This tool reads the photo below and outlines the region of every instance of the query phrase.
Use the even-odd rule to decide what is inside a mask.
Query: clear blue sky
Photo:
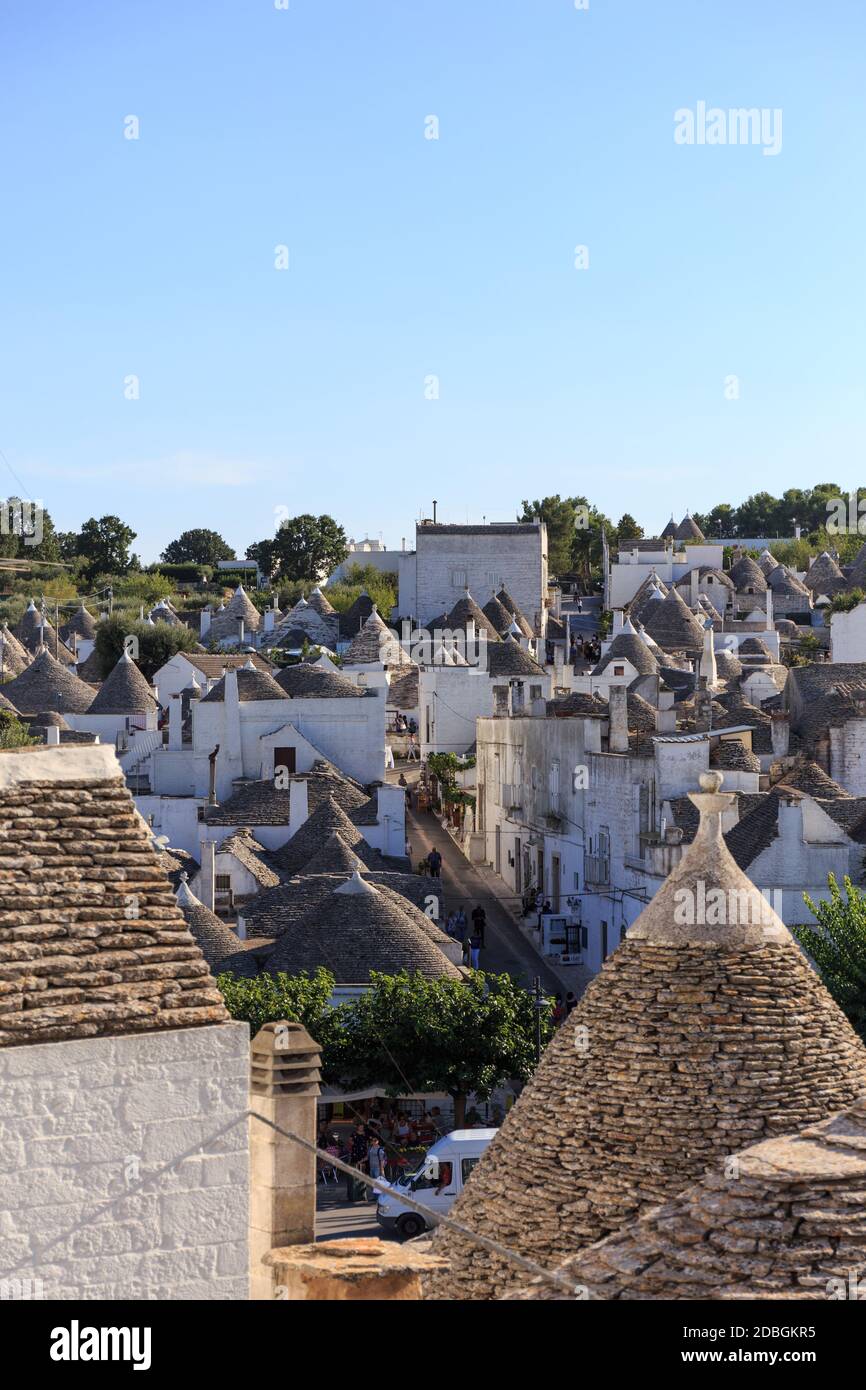
[[[379,534],[396,546],[434,495],[446,520],[510,519],[523,496],[582,492],[616,519],[626,509],[652,529],[683,510],[834,478],[844,485],[864,482],[864,175],[866,7],[861,0],[593,1],[584,13],[570,0],[297,0],[284,12],[268,0],[5,0],[1,19],[0,448],[29,496],[42,497],[62,529],[113,511],[133,525],[145,561],[186,526],[212,526],[239,548],[274,531],[275,510],[332,512],[352,535]],[[675,145],[674,111],[700,102],[783,109],[783,150]],[[589,270],[573,269],[574,245],[589,245]],[[290,270],[274,270],[276,245],[289,246]],[[124,378],[140,377],[140,400],[124,399]],[[424,399],[427,375],[440,377],[440,399]],[[426,116],[438,116],[440,140],[424,139]],[[139,117],[140,139],[124,139],[126,116]],[[740,378],[740,399],[725,399],[725,377]],[[0,493],[19,489],[0,460]]]

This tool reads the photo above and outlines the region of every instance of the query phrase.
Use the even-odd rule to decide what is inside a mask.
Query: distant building
[[[426,625],[439,615],[449,613],[468,588],[482,608],[503,586],[539,636],[546,631],[548,591],[547,529],[543,522],[452,525],[423,520],[416,527],[416,550],[401,567],[398,615]]]

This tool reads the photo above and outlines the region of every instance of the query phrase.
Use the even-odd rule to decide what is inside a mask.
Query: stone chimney
[[[250,1161],[251,1197],[250,1230],[251,1298],[258,1301],[288,1296],[278,1283],[276,1264],[264,1262],[275,1246],[304,1245],[315,1240],[316,1160],[314,1153],[272,1128],[274,1124],[313,1145],[317,1134],[316,1100],[320,1091],[320,1049],[301,1024],[286,1021],[265,1024],[251,1044],[250,1123]],[[261,1123],[256,1114],[272,1124]]]
[[[771,736],[773,753],[775,757],[787,757],[789,749],[790,727],[790,718],[788,712],[773,712],[771,716]]]
[[[699,582],[700,579],[698,567],[694,567],[689,571],[690,587],[690,608],[695,609],[698,605],[700,593]]]
[[[169,728],[168,747],[172,750],[180,750],[182,746],[182,731],[183,719],[182,696],[178,693],[171,696],[169,704]]]
[[[215,908],[215,841],[208,838],[203,838],[200,843],[201,849],[201,880],[200,901],[213,912]]]
[[[289,837],[290,839],[309,817],[308,794],[308,789],[306,780],[294,778],[289,782]]]
[[[614,609],[612,616],[611,638],[615,638],[618,634],[622,632],[624,624],[624,617],[622,609]]]
[[[709,618],[707,618],[704,629],[703,648],[700,660],[700,677],[708,686],[713,687],[717,684],[717,670],[714,651],[714,632]]]
[[[773,590],[768,586],[766,596],[766,618],[765,631],[774,631],[774,609]]]
[[[627,686],[611,686],[608,693],[609,711],[609,741],[608,746],[610,752],[623,753],[627,752],[629,747],[628,734]]]
[[[200,637],[204,638],[210,629],[212,617],[212,610],[210,605],[206,605],[202,610],[200,616]]]
[[[676,713],[674,691],[666,690],[658,692],[658,701],[656,709],[656,731],[661,734],[676,733]]]
[[[51,746],[58,746],[60,743],[60,728],[53,725],[48,725],[46,729],[45,744]]]
[[[265,634],[273,633],[275,626],[275,604],[273,604],[264,610],[263,619],[263,630]]]

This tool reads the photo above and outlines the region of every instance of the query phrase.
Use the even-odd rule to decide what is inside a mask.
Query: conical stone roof
[[[396,633],[390,629],[374,607],[369,616],[343,656],[343,665],[347,666],[380,662],[387,665],[411,665],[411,660],[402,647]]]
[[[677,530],[677,524],[672,513],[669,521],[660,533],[660,539],[675,538]]]
[[[315,874],[342,874],[347,876],[357,872],[363,873],[366,867],[364,863],[340,834],[333,830],[327,837],[321,847],[304,866],[304,875]]]
[[[322,964],[334,974],[337,983],[368,983],[372,970],[394,975],[403,970],[430,978],[462,979],[461,972],[428,936],[395,893],[387,893],[362,878],[357,871],[300,920],[286,924],[265,964],[268,973],[312,971]]]
[[[42,649],[21,675],[4,685],[4,693],[21,712],[34,714],[53,709],[63,713],[87,713],[94,700],[94,689],[75,675],[46,649]]]
[[[738,592],[743,592],[751,587],[757,592],[765,592],[768,582],[762,570],[752,556],[744,555],[732,565],[729,574]]]
[[[365,691],[337,671],[321,666],[316,663],[301,662],[284,667],[275,678],[276,683],[291,699],[308,699],[357,698],[365,696]]]
[[[645,579],[634,595],[629,605],[629,614],[632,620],[645,624],[650,613],[654,611],[656,604],[668,594],[667,586],[656,575],[652,574]]]
[[[676,540],[683,541],[693,540],[702,542],[705,538],[702,532],[692,517],[687,513],[678,526],[674,534]]]
[[[847,582],[837,562],[825,551],[820,554],[813,562],[803,580],[804,585],[815,595],[831,595],[846,587]]]
[[[664,651],[681,650],[697,654],[703,650],[704,636],[703,626],[696,618],[675,588],[671,588],[664,600],[654,602],[641,617],[647,631]]]
[[[504,584],[496,596],[497,601],[510,613],[520,629],[521,634],[528,639],[535,636],[534,630],[526,617],[521,611]]]
[[[444,626],[448,628],[464,630],[468,621],[473,620],[475,624],[476,637],[482,630],[487,633],[488,640],[494,641],[499,640],[499,634],[493,624],[474,599],[467,589],[463,597],[457,601],[446,617]]]
[[[779,563],[771,553],[770,551],[765,549],[760,555],[758,561],[759,566],[766,577]]]
[[[494,594],[483,607],[483,612],[500,636],[504,637],[511,629],[515,621],[514,615],[510,612]],[[517,623],[518,633],[522,633],[519,625]]]
[[[335,613],[336,611],[318,586],[311,591],[308,602],[310,607],[314,608],[321,616],[328,616]]]
[[[89,714],[123,715],[135,713],[148,713],[157,709],[157,702],[147,681],[129,654],[125,650],[101,686],[88,710]]]
[[[798,1130],[850,1105],[866,1087],[866,1050],[781,922],[767,905],[756,911],[757,891],[732,858],[721,835],[721,817],[734,798],[720,793],[721,773],[703,774],[705,793],[692,796],[701,818],[695,840],[551,1041],[534,1074],[449,1215],[550,1268],[623,1227],[700,1178],[711,1163],[749,1144]],[[427,1296],[451,1299],[498,1298],[527,1280],[514,1264],[441,1227],[433,1245],[452,1262],[447,1278],[432,1277]]]
[[[60,640],[59,635],[45,615],[44,622],[40,611],[31,600],[21,619],[14,630],[16,636],[23,647],[32,655],[37,654],[41,645],[45,645],[53,654],[56,647],[58,659],[67,665],[75,663],[75,657],[71,650]]]
[[[4,710],[8,713],[17,714],[18,712],[13,704],[3,692],[3,686],[0,686],[0,710]]]
[[[591,673],[598,676],[603,673],[611,663],[624,658],[642,675],[655,674],[658,670],[658,662],[647,645],[633,630],[629,632],[622,631],[613,640],[609,649]]]
[[[60,627],[60,635],[64,642],[68,643],[73,634],[80,639],[91,640],[95,639],[97,627],[96,619],[90,613],[82,602],[79,607],[70,619]]]
[[[2,668],[4,680],[18,676],[26,667],[32,658],[30,652],[21,644],[8,627],[5,622],[0,630],[0,654],[2,654]]]
[[[581,1299],[634,1300],[846,1299],[861,1288],[866,1230],[866,1098],[860,1098],[850,1108],[798,1133],[763,1141],[712,1167],[702,1180],[618,1233],[593,1246],[560,1266],[564,1288],[570,1286]],[[533,1299],[569,1299],[569,1294],[539,1280],[524,1295]]]
[[[328,795],[287,842],[274,853],[273,860],[282,873],[289,875],[301,873],[334,832],[366,863],[373,864],[372,852],[359,831],[333,797]]]
[[[198,945],[211,970],[215,974],[221,962],[238,951],[239,942],[237,935],[194,895],[188,886],[185,872],[176,894],[176,899],[192,936]]]

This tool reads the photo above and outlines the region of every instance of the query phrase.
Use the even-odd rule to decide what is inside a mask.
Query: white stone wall
[[[862,603],[848,613],[840,612],[832,614],[830,628],[830,641],[831,661],[835,663],[859,662],[866,659],[866,603]]]
[[[248,1291],[248,1123],[249,1033],[246,1024],[229,1023],[161,1033],[40,1044],[0,1049],[0,1279],[41,1279],[45,1299],[246,1299]]]
[[[415,616],[422,624],[450,610],[464,594],[464,586],[468,584],[471,595],[482,608],[494,592],[504,585],[528,620],[533,625],[542,618],[547,590],[547,547],[546,526],[528,527],[524,533],[497,532],[495,527],[477,528],[470,534],[439,532],[432,528],[418,527],[416,538]],[[408,615],[401,574],[400,613]]]

